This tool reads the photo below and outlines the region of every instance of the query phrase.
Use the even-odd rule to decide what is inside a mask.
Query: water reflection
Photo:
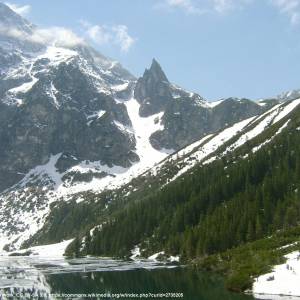
[[[143,269],[120,272],[104,272],[80,273],[58,274],[49,276],[48,281],[55,292],[68,293],[102,293],[106,292],[115,293],[133,293],[137,294],[148,293],[184,293],[184,299],[193,300],[250,300],[255,298],[249,296],[229,293],[225,290],[221,279],[206,273],[201,273],[185,268],[178,268],[174,269],[157,269],[147,270]]]
[[[188,268],[177,267],[172,265],[146,261],[134,262],[130,262],[107,259],[98,259],[92,258],[65,260],[66,259],[44,259],[36,257],[0,257],[0,292],[4,299],[55,299],[52,294],[69,294],[114,293],[133,293],[137,294],[144,293],[184,293],[183,299],[194,300],[250,300],[255,298],[245,295],[233,294],[225,290],[221,278],[205,273],[197,272]],[[63,299],[75,299],[71,297]],[[121,298],[124,299],[133,299],[131,298]]]

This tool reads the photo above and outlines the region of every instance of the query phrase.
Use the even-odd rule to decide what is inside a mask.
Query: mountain
[[[212,134],[247,118],[261,114],[275,104],[265,105],[246,99],[229,98],[215,103],[210,103],[198,94],[189,92],[171,83],[157,61],[153,60],[151,67],[144,72],[143,76],[137,79],[118,63],[102,55],[77,36],[72,41],[56,38],[57,34],[37,27],[1,3],[0,8],[0,153],[1,160],[0,173],[0,216],[2,221],[0,225],[1,247],[9,244],[6,249],[18,248],[42,228],[55,208],[69,201],[76,201],[76,210],[88,199],[105,198],[103,202],[107,208],[114,205],[114,192],[135,179],[171,154],[207,135]]]
[[[73,49],[50,45],[45,46],[31,41],[35,39],[35,27],[1,3],[1,21],[10,31],[1,32],[0,39],[1,69],[5,71],[1,74],[0,83],[1,127],[0,132],[1,146],[0,153],[2,160],[0,171],[1,182],[0,189],[4,190],[17,182],[32,168],[46,163],[52,154],[62,153],[61,158],[58,162],[58,168],[62,171],[79,161],[87,160],[100,161],[104,164],[110,165],[117,164],[121,166],[127,166],[139,159],[134,152],[135,146],[135,137],[128,129],[131,124],[125,105],[114,100],[118,95],[120,86],[128,85],[135,78],[118,64],[104,57],[86,45],[77,45]],[[16,59],[12,62],[8,58],[11,54],[11,49],[16,49]],[[33,44],[37,47],[27,47]]]
[[[268,107],[272,107],[272,106],[286,101],[298,99],[300,96],[300,90],[291,90],[282,93],[274,97],[264,99],[260,99],[257,103],[262,106]]]
[[[300,90],[290,90],[292,91],[285,92],[281,94],[276,98],[280,101],[284,101],[298,99],[300,96]]]

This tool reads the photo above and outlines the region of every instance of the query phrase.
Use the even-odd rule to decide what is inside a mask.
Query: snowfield
[[[261,276],[255,279],[253,286],[253,293],[257,298],[262,299],[273,299],[273,297],[267,295],[300,296],[300,251],[295,251],[285,256],[287,260],[286,263],[276,266],[274,268],[272,272]]]
[[[24,255],[26,252],[30,252],[29,256],[32,256],[44,258],[63,258],[67,246],[74,240],[72,239],[58,243],[46,245],[30,247],[31,248],[23,249],[16,252]],[[13,252],[9,253],[5,252],[0,253],[1,256],[6,256],[10,254],[15,253]]]

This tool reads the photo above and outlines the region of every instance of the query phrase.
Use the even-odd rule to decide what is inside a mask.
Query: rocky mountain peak
[[[149,70],[147,68],[144,74],[144,76],[151,76],[155,82],[156,81],[169,82],[166,75],[165,74],[160,65],[155,58],[153,58],[151,66]]]
[[[299,89],[297,90],[292,90],[282,93],[276,97],[280,101],[285,101],[292,100],[296,99],[300,97],[300,91]]]
[[[158,62],[153,58],[152,63],[150,68],[145,70],[143,76],[138,79],[135,89],[134,94],[135,97],[141,105],[140,110],[140,114],[145,117],[159,112],[163,110],[172,98],[171,86],[166,76]]]

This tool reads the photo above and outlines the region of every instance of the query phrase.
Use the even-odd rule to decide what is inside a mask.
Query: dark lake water
[[[129,262],[106,259],[95,259],[91,258],[67,260],[61,259],[51,260],[47,259],[22,257],[18,258],[4,258],[0,257],[0,292],[3,299],[177,299],[200,300],[254,300],[252,296],[243,295],[231,293],[225,289],[221,278],[217,276],[207,273],[198,272],[189,268],[167,265],[154,262]]]

